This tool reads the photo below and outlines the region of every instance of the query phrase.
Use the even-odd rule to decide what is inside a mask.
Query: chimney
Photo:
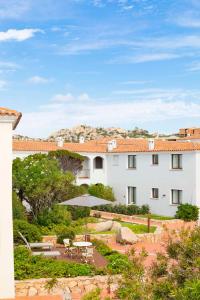
[[[108,141],[107,146],[108,152],[110,152],[114,149],[113,145],[113,141]]]
[[[155,140],[153,139],[148,139],[148,150],[154,150],[155,146]]]
[[[83,144],[85,141],[85,140],[84,136],[80,136],[79,139],[79,143]]]
[[[110,141],[112,142],[113,148],[113,149],[117,148],[117,141],[115,140]]]
[[[61,149],[64,145],[64,139],[62,137],[58,137],[56,140],[58,148],[59,146]]]

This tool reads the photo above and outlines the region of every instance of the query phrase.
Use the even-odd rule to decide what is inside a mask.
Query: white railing
[[[78,174],[78,178],[90,178],[90,169],[82,169]]]

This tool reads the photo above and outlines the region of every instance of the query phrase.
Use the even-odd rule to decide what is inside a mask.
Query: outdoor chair
[[[51,250],[53,247],[53,243],[49,242],[43,242],[33,243],[29,243],[25,237],[21,232],[18,232],[23,241],[24,241],[26,245],[28,244],[31,249],[38,248],[43,248]]]
[[[92,247],[87,247],[86,249],[85,247],[85,252],[82,252],[82,256],[85,262],[88,263],[86,262],[90,261],[94,262],[94,248]]]
[[[43,245],[45,245],[44,247],[48,247],[48,245],[46,244],[50,244],[52,243],[29,243],[23,235],[19,232],[19,233],[21,237],[25,243],[27,247],[30,251],[32,255],[37,256],[42,255],[46,257],[56,257],[61,255],[62,254],[58,251],[41,251],[33,252],[31,248],[31,244],[32,246],[32,248],[39,248],[43,247]],[[38,245],[40,244],[40,247]]]
[[[72,257],[70,258],[77,256],[77,248],[73,246],[71,246],[71,242],[70,239],[63,239],[63,241],[65,248],[65,254],[69,255],[70,256]]]

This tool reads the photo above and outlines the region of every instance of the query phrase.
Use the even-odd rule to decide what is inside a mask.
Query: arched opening
[[[97,156],[96,158],[95,156],[94,163],[94,168],[97,169],[103,169],[103,158],[99,156]]]

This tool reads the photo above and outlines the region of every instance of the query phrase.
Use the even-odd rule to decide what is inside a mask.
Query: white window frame
[[[174,170],[182,170],[183,166],[182,168],[183,155],[181,154],[171,154],[171,169]],[[174,160],[176,157],[177,161],[175,163]],[[177,167],[174,166],[174,164],[177,164]]]
[[[183,202],[182,201],[183,190],[175,189],[171,189],[171,205],[179,205]],[[177,194],[177,198],[178,200],[179,201],[175,202],[174,201],[173,197],[174,199],[174,195],[175,191]]]
[[[127,205],[137,204],[136,203],[136,187],[132,186],[128,186],[127,189]],[[133,201],[129,201],[129,195],[130,191],[132,191]]]
[[[128,169],[136,169],[136,155],[128,155]],[[131,167],[129,163],[130,163],[130,159],[132,156],[133,160],[133,167]]]

